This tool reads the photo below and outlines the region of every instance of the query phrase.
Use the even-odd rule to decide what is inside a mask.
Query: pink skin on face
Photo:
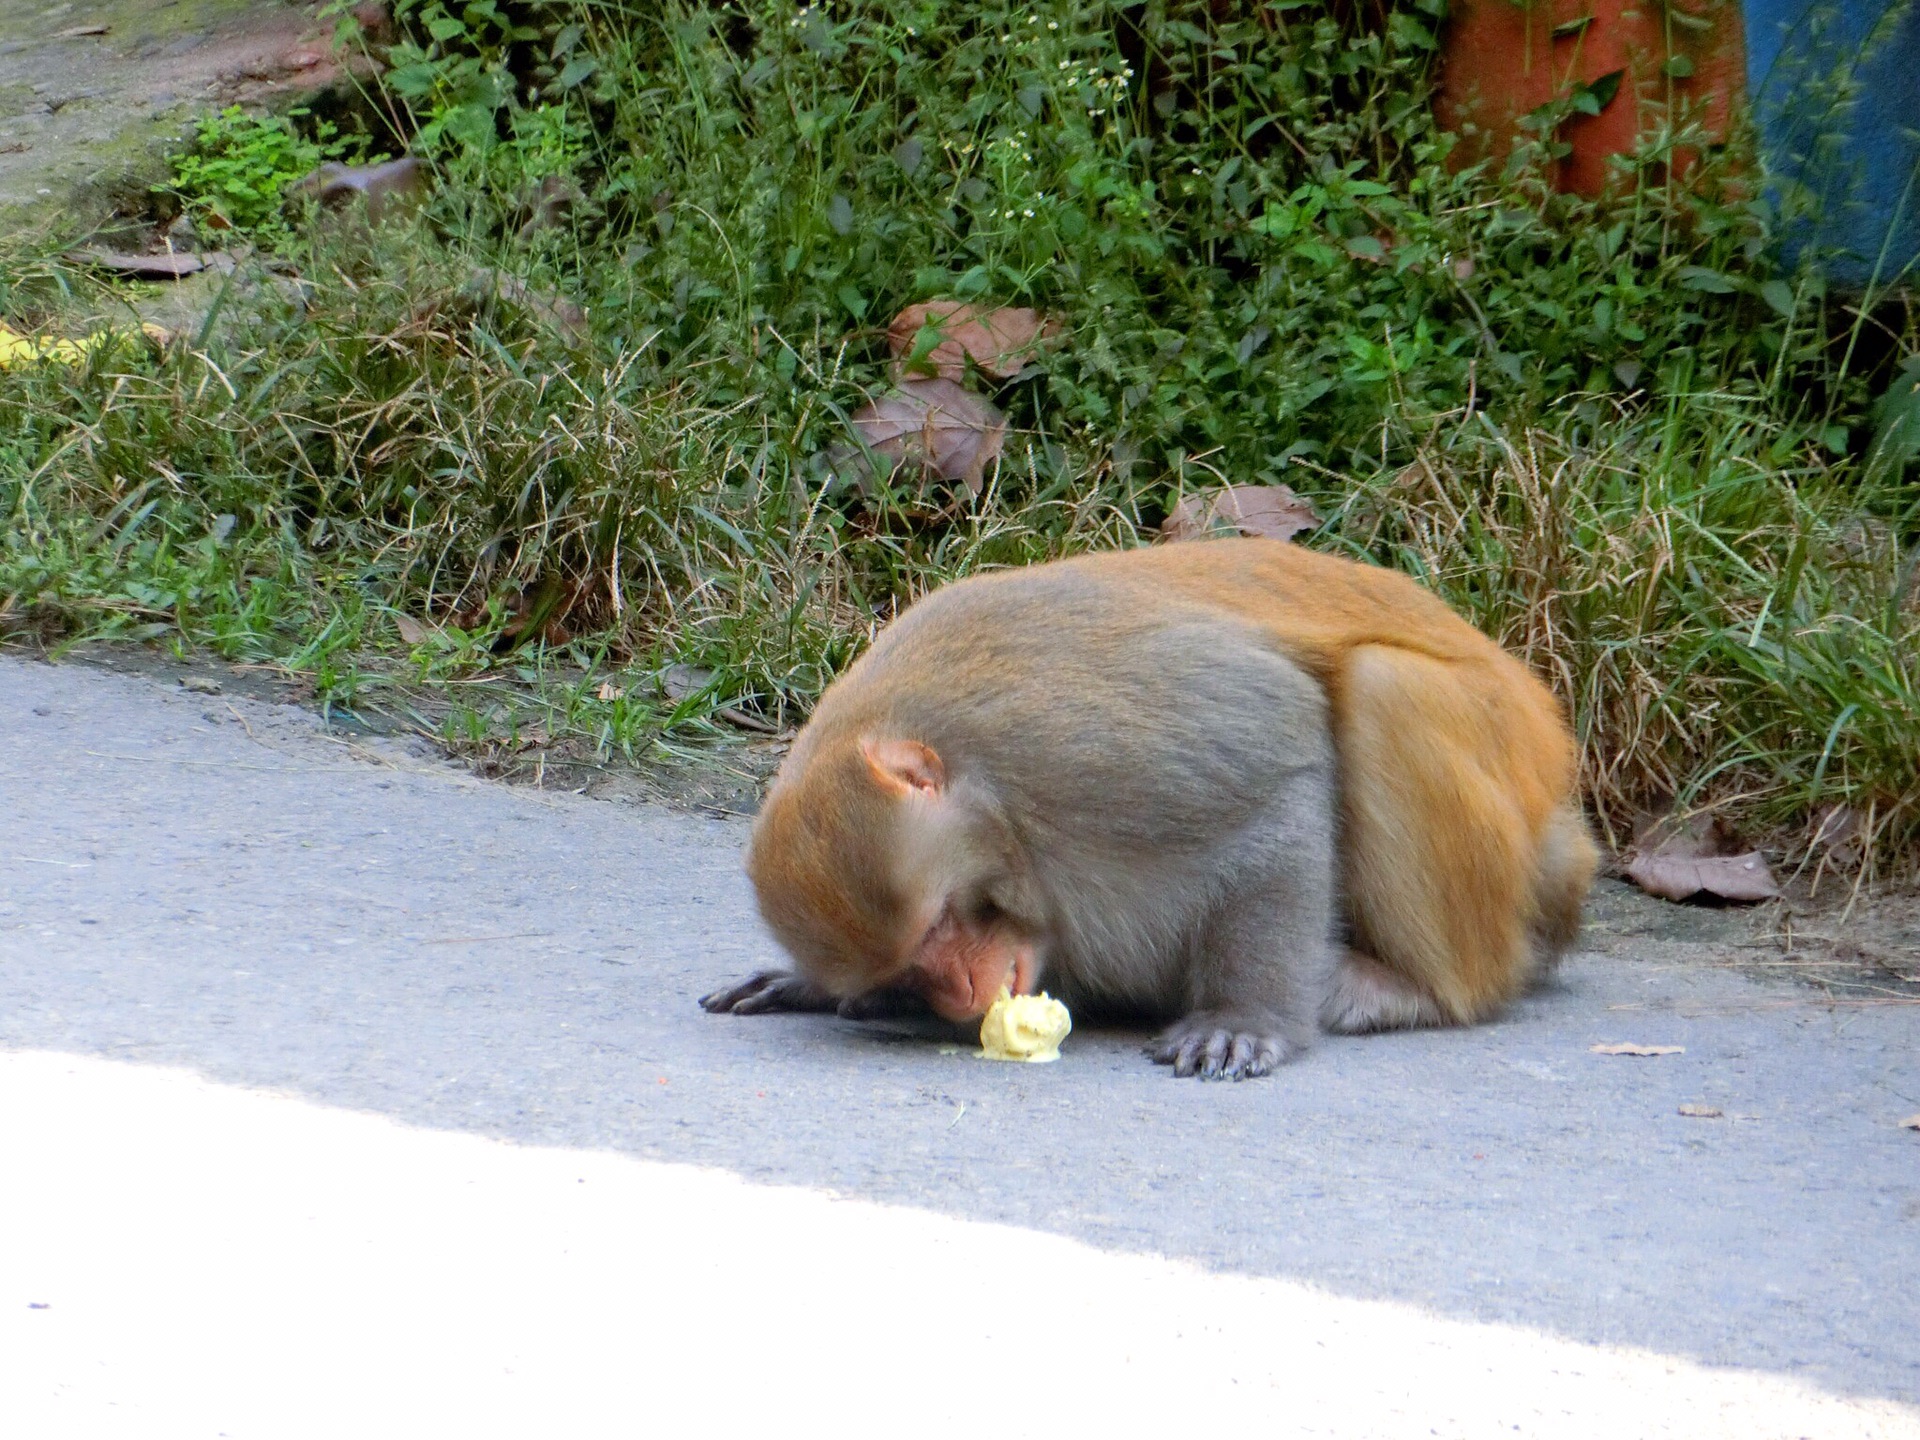
[[[983,1016],[1004,986],[1016,995],[1029,993],[1035,977],[1035,958],[1032,946],[997,928],[977,928],[961,922],[948,911],[923,936],[910,965],[915,983],[935,1011],[948,1020],[965,1021]]]

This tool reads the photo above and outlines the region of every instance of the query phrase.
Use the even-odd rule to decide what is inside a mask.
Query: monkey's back
[[[921,740],[940,752],[960,773],[978,773],[1000,789],[1033,797],[1033,820],[1058,836],[1079,831],[1118,844],[1171,848],[1208,843],[1256,806],[1270,776],[1330,755],[1322,688],[1276,649],[1256,624],[1198,599],[1169,592],[1138,566],[1087,566],[1076,561],[994,573],[949,585],[908,609],[825,695],[809,728],[819,739],[878,731]]]

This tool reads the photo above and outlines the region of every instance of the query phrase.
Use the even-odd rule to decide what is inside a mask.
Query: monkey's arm
[[[836,1013],[847,1019],[866,1020],[921,1016],[930,1012],[924,998],[910,989],[884,988],[841,999],[791,971],[768,970],[757,973],[745,980],[702,997],[698,1003],[710,1013],[754,1014],[773,1013]]]
[[[833,1012],[841,1002],[819,986],[790,971],[763,970],[743,981],[701,997],[699,1004],[710,1013],[755,1014],[766,1013]]]

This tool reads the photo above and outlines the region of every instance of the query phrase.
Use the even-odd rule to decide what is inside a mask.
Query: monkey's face
[[[948,786],[936,755],[916,745],[912,762],[936,778],[926,784],[902,784],[864,749],[814,757],[794,778],[777,781],[756,823],[747,864],[763,916],[802,974],[834,995],[849,997],[886,987],[919,991],[939,1014],[957,1021],[982,1016],[1003,987],[1025,994],[1037,978],[1036,951],[987,897],[997,866],[987,817]]]
[[[1003,987],[1015,994],[1029,994],[1037,976],[1036,948],[1010,928],[1000,914],[951,902],[916,947],[909,966],[910,984],[923,994],[936,1013],[952,1021],[974,1020],[984,1015]]]
[[[834,994],[845,998],[902,982],[914,942],[931,921],[915,917],[887,853],[896,822],[887,799],[863,786],[861,775],[828,758],[792,777],[782,773],[756,820],[746,864],[762,916],[802,975]]]

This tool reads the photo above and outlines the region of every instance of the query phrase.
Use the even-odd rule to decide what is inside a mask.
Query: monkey
[[[922,1004],[953,1023],[977,1019],[1000,991],[1048,990],[1073,1007],[1164,1024],[1146,1054],[1183,1077],[1250,1079],[1301,1055],[1319,1035],[1473,1023],[1496,1014],[1572,945],[1598,856],[1577,804],[1574,739],[1552,693],[1522,664],[1406,575],[1279,541],[1247,537],[1100,553],[974,576],[939,589],[902,612],[824,693],[779,770],[751,831],[745,865],[764,921],[794,962],[703,997],[708,1012],[832,1011],[864,1017]]]

